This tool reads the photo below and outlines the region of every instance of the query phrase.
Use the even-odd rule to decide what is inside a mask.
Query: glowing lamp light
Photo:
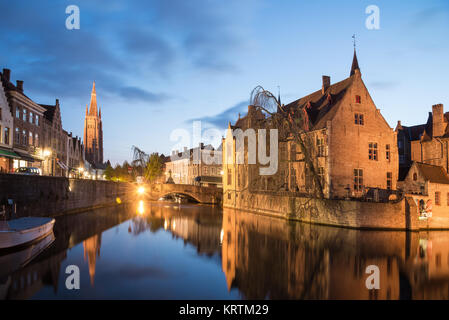
[[[137,191],[139,195],[140,193],[140,195],[144,194],[145,190],[145,188],[141,186],[142,187],[139,187]]]
[[[220,237],[220,244],[223,242],[224,232],[223,228],[222,230],[221,228]]]
[[[49,157],[51,155],[51,151],[49,150],[44,150],[43,153],[44,158],[45,157]]]
[[[143,215],[145,212],[144,204],[143,200],[140,200],[139,203],[137,211],[140,215]]]

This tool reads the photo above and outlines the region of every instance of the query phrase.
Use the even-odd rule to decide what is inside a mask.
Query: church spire
[[[98,116],[97,109],[96,91],[95,88],[95,82],[94,80],[91,95],[90,108],[89,115],[92,116]]]
[[[353,38],[354,52],[353,60],[351,69],[350,76],[354,75],[356,70],[358,70],[360,73],[360,70],[356,53],[356,41],[355,34],[351,37]]]
[[[86,103],[86,116],[88,116],[88,105]]]

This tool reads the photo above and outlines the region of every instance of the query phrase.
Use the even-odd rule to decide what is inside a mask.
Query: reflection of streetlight
[[[144,204],[143,200],[140,200],[139,203],[138,208],[137,210],[140,215],[143,215],[145,212]]]
[[[224,171],[222,169],[220,172],[220,175],[223,175],[224,173]]]

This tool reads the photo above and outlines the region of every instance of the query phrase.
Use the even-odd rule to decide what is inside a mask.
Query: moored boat
[[[42,238],[46,236],[53,231],[53,227],[55,222],[54,218],[40,217],[26,217],[22,218],[14,219],[7,221],[0,221],[0,249],[5,249],[24,245]]]

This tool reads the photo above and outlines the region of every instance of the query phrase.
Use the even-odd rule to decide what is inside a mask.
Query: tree
[[[258,85],[251,93],[250,103],[256,108],[259,108],[262,112],[268,116],[267,125],[282,131],[281,135],[291,138],[300,149],[304,162],[311,179],[313,182],[309,191],[313,197],[324,198],[324,183],[318,173],[318,168],[315,145],[313,138],[308,134],[309,128],[308,129],[309,122],[307,110],[307,105],[301,110],[289,110],[282,105],[279,100],[269,91]]]
[[[104,174],[105,174],[105,178],[108,180],[113,180],[113,179],[115,175],[115,174],[114,170],[110,164],[111,163],[109,163],[106,168]]]
[[[152,183],[153,182],[162,175],[163,163],[160,156],[156,153],[152,153],[149,157],[149,158],[148,162],[145,168],[145,178],[148,182]]]

